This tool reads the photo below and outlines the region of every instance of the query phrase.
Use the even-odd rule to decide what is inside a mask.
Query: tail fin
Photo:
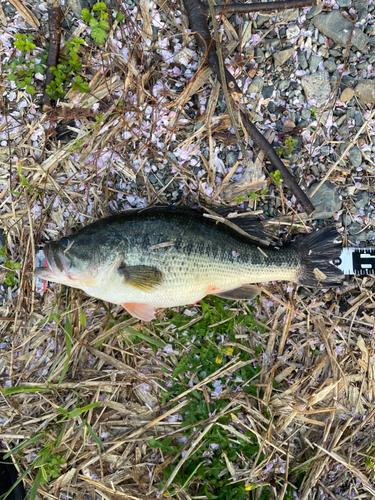
[[[324,228],[324,229],[314,232],[305,237],[301,237],[294,245],[301,255],[302,269],[296,283],[304,286],[325,288],[340,285],[344,279],[344,275],[341,270],[329,262],[340,255],[342,247],[341,243],[333,243],[338,234],[334,228]]]

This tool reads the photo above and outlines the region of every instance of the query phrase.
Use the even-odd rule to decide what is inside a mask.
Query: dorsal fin
[[[218,219],[218,221],[228,225],[232,228],[254,240],[259,245],[268,247],[271,243],[270,238],[265,233],[261,222],[257,216],[249,214],[245,211],[241,210],[233,210],[233,208],[226,207],[216,207],[213,209],[204,207],[204,210],[211,214],[213,219],[216,215],[219,217],[223,219],[223,220]],[[227,217],[231,214],[237,214],[237,217]]]

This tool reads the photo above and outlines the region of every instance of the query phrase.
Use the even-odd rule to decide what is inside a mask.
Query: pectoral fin
[[[256,286],[252,285],[244,285],[244,286],[218,293],[212,293],[212,295],[231,300],[251,300],[255,298],[260,292],[260,288]]]
[[[127,312],[133,316],[139,319],[149,322],[155,319],[155,309],[151,306],[147,304],[133,303],[124,303],[122,305]]]
[[[123,263],[118,269],[118,271],[124,278],[126,284],[135,288],[145,291],[151,291],[161,284],[163,276],[162,272],[157,269],[157,268],[149,266],[127,266]]]

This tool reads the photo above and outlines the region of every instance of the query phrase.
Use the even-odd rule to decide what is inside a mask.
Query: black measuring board
[[[349,275],[370,275],[375,274],[375,248],[363,248],[349,247],[347,248],[343,248],[339,257],[333,259],[332,263],[336,266],[341,269],[344,274]]]
[[[353,274],[359,275],[370,274],[375,274],[375,249],[368,249],[358,249],[354,250],[353,254]]]

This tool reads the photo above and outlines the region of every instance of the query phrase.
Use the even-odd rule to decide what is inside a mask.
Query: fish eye
[[[67,248],[69,246],[70,242],[69,238],[63,237],[60,241],[60,245],[65,248]]]

